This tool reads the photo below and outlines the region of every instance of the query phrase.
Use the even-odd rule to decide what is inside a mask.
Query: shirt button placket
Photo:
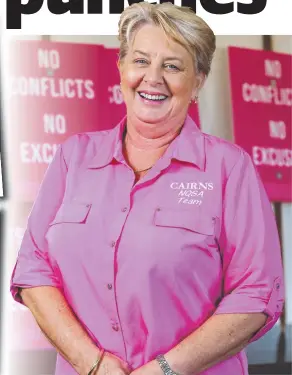
[[[121,336],[119,340],[123,340],[121,341],[124,342],[122,331],[122,330],[118,321],[117,311],[116,311],[114,312],[113,313],[112,318],[110,322],[112,330],[118,333],[119,331],[121,334]],[[117,226],[115,229],[115,233],[113,232],[112,234],[114,239],[115,237],[119,239],[120,233],[122,229],[126,217],[125,216],[121,216],[119,220],[119,225],[117,222]],[[106,284],[106,289],[107,287],[108,291],[113,291],[114,289],[114,285],[110,282]],[[129,210],[129,206],[124,206],[120,208],[120,212],[124,213],[128,213]],[[117,242],[113,240],[109,242],[109,244],[112,249],[115,249]],[[113,278],[116,275],[112,275]],[[109,294],[110,297],[113,294]],[[115,311],[117,307],[115,305]],[[111,280],[111,278],[108,279]]]
[[[110,311],[110,315],[113,317],[110,320],[111,327],[113,331],[117,332],[119,329],[119,327],[116,321],[116,311],[114,299],[114,294],[112,293],[113,289],[113,284],[110,282],[106,282],[105,286],[104,286],[107,290],[108,291],[108,295],[107,299],[108,299],[109,306],[111,306]],[[109,243],[110,248],[113,250],[110,256],[111,260],[111,263],[113,263],[113,256],[117,242],[114,240],[110,240]],[[115,275],[111,273],[107,275],[107,280],[113,280]]]

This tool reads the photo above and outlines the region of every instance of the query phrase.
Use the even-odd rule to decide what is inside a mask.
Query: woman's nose
[[[147,69],[144,76],[144,82],[145,82],[151,85],[156,85],[163,84],[163,73],[161,67],[159,66],[150,65]]]

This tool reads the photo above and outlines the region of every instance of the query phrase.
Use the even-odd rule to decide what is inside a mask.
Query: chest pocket
[[[192,264],[198,264],[199,258],[207,256],[212,258],[217,257],[218,248],[215,236],[215,220],[211,216],[207,216],[199,210],[173,209],[163,207],[155,211],[154,222],[156,228],[157,236],[162,244],[167,248],[167,252],[172,251],[177,254],[183,254],[188,258],[183,258]]]
[[[179,228],[183,229],[208,236],[214,235],[215,222],[215,218],[210,217],[203,215],[198,209],[196,212],[187,210],[177,210],[166,208],[160,208],[155,211],[154,222],[156,226],[165,227]]]
[[[46,235],[50,256],[56,260],[59,265],[64,264],[70,259],[69,256],[74,258],[74,254],[78,256],[82,253],[86,253],[90,241],[87,241],[92,231],[92,227],[89,222],[91,217],[90,214],[91,204],[87,204],[75,202],[64,202],[60,207],[55,217],[49,225]]]
[[[91,208],[91,204],[88,204],[76,202],[65,202],[67,203],[62,203],[54,219],[50,224],[50,226],[57,224],[66,223],[77,223],[82,224],[86,223]]]

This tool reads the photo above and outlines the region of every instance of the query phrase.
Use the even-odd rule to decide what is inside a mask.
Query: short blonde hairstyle
[[[211,29],[191,8],[183,6],[176,6],[171,3],[153,4],[146,2],[135,3],[125,9],[121,15],[119,23],[119,31],[120,51],[119,56],[121,63],[127,53],[130,44],[136,31],[142,26],[146,24],[152,24],[162,28],[167,36],[187,49],[193,57],[197,73],[202,73],[208,76],[210,70],[213,57],[216,47],[215,35]]]

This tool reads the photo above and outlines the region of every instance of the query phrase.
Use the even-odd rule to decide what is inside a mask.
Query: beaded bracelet
[[[99,365],[103,358],[105,350],[103,349],[101,349],[101,353],[100,355],[94,363],[89,372],[88,375],[92,375],[95,370],[98,369]]]

